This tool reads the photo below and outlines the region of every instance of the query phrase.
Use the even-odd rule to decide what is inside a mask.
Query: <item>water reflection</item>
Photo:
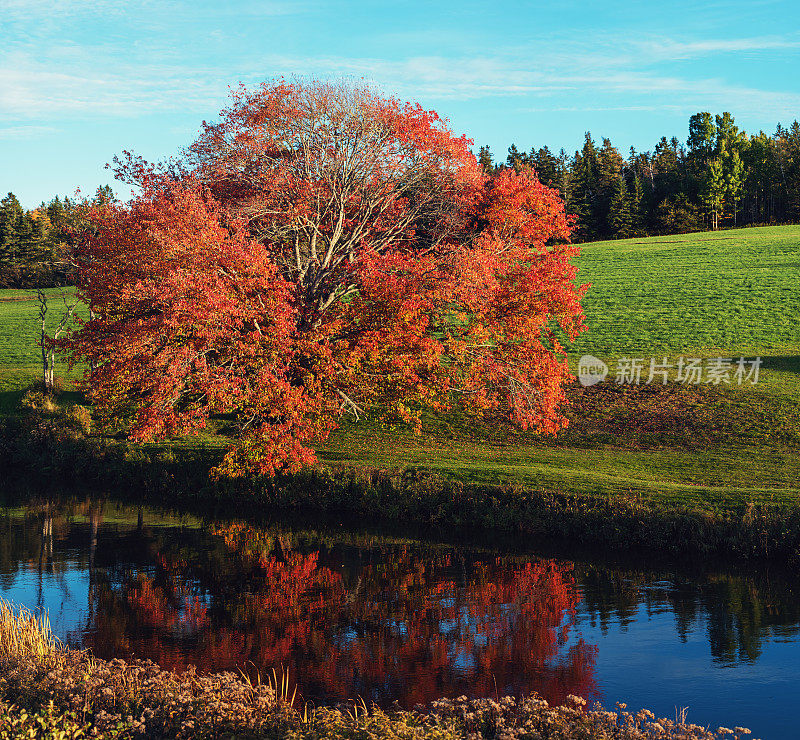
[[[193,664],[204,670],[263,671],[286,666],[306,699],[331,701],[360,696],[386,705],[396,700],[407,707],[445,695],[490,695],[536,691],[557,702],[571,693],[605,700],[634,699],[640,683],[651,681],[657,660],[691,659],[689,678],[675,675],[675,686],[686,686],[695,699],[711,687],[708,659],[697,653],[698,636],[716,665],[739,670],[758,665],[769,643],[797,643],[800,609],[795,580],[782,574],[637,570],[629,566],[527,554],[500,553],[471,546],[440,545],[367,534],[321,533],[282,525],[258,526],[239,521],[203,521],[106,503],[85,503],[63,508],[46,506],[6,511],[0,522],[0,594],[48,612],[62,637],[103,657],[137,655],[177,669]],[[796,685],[800,672],[796,665],[782,676]],[[682,701],[676,696],[666,711]],[[709,695],[709,706],[721,699]],[[674,648],[686,643],[685,654]],[[747,696],[759,694],[746,686]]]
[[[89,619],[69,637],[103,656],[137,654],[177,669],[191,663],[208,670],[288,666],[307,698],[342,699],[359,695],[385,704],[396,699],[408,706],[444,695],[538,692],[562,701],[568,693],[594,694],[594,648],[571,636],[578,596],[571,564],[545,560],[517,562],[510,559],[365,539],[358,543],[314,542],[286,533],[233,524],[224,527],[214,526],[186,537],[172,531],[139,531],[120,537],[114,550],[99,556],[94,576]]]
[[[671,574],[668,580],[656,580],[653,573],[600,569],[584,566],[580,571],[583,610],[605,634],[611,625],[619,625],[624,629],[639,619],[641,607],[648,616],[665,611],[674,615],[675,631],[683,643],[687,642],[688,635],[699,626],[705,626],[711,655],[718,663],[731,664],[758,660],[765,642],[773,639],[796,637],[800,632],[800,600],[797,596],[797,583],[782,573],[771,578],[768,571],[746,577],[717,573],[705,573],[699,578],[690,579],[680,574]]]

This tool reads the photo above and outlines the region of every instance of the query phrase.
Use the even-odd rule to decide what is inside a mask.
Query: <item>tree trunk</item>
[[[42,381],[45,391],[49,392],[51,388],[49,381],[50,376],[49,369],[48,354],[43,344],[41,349],[42,361]],[[42,334],[44,334],[43,330]]]
[[[49,357],[48,370],[48,379],[47,384],[48,390],[52,391],[55,385],[54,378],[55,354],[55,350],[51,350]]]
[[[96,362],[93,356],[90,362],[90,369],[93,374],[96,369]],[[90,304],[89,311],[89,315],[90,321],[95,319],[95,314]]]
[[[49,393],[52,389],[50,359],[47,348],[46,341],[47,336],[46,331],[46,317],[48,310],[48,305],[47,298],[41,289],[37,289],[37,298],[39,302],[39,316],[41,324],[40,331],[40,344],[42,364],[42,381],[45,392]]]

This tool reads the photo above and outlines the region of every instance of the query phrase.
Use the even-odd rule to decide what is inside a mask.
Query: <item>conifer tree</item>
[[[615,182],[612,189],[612,194],[609,207],[608,222],[611,233],[614,238],[626,238],[632,235],[632,224],[631,199],[624,176],[620,175]]]
[[[568,204],[569,212],[576,215],[576,237],[582,240],[587,241],[597,237],[599,233],[597,214],[599,197],[598,168],[598,155],[596,146],[589,131],[587,132],[582,150],[575,153],[572,168],[572,179],[570,197]]]
[[[533,166],[541,183],[551,187],[556,187],[558,184],[558,161],[546,145],[537,151],[532,149],[528,157],[530,162]]]
[[[492,174],[495,168],[494,167],[492,154],[489,145],[481,146],[479,150],[478,163],[482,170],[487,174]]]
[[[611,202],[618,187],[619,180],[623,173],[624,165],[624,160],[609,138],[604,138],[602,146],[598,153],[598,194],[595,213],[596,213],[597,228],[599,236],[615,236],[615,229],[611,226],[610,216]],[[627,199],[627,186],[626,188],[626,201]],[[629,210],[629,204],[625,207]]]
[[[522,168],[527,162],[527,155],[521,152],[517,149],[516,145],[512,143],[508,150],[506,161],[506,166],[511,169],[520,172]]]
[[[632,184],[629,189],[630,201],[630,236],[641,236],[645,234],[645,228],[643,212],[643,188],[638,173],[634,172],[632,176]]]
[[[5,272],[15,267],[19,258],[20,246],[20,237],[19,233],[24,212],[18,200],[14,194],[10,192],[0,202],[0,264]]]

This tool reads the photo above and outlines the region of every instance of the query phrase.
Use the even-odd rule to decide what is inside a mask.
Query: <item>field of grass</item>
[[[720,402],[739,408],[745,421],[750,415],[783,416],[791,428],[798,422],[800,387],[800,226],[782,226],[582,244],[579,281],[592,284],[583,302],[589,328],[570,349],[570,362],[576,369],[579,356],[589,353],[605,361],[613,372],[617,358],[624,357],[677,361],[677,357],[762,357],[763,363],[758,384],[722,388]],[[743,502],[794,502],[800,493],[800,448],[767,431],[757,440],[738,432],[735,425],[697,450],[686,444],[641,444],[638,440],[587,444],[580,438],[543,444],[459,439],[459,431],[415,438],[408,431],[346,424],[320,452],[327,461],[378,467],[420,466],[457,479],[478,482],[517,482],[579,492],[610,494],[631,492],[667,502],[677,500],[713,510]]]
[[[592,285],[584,301],[589,328],[570,349],[575,357],[589,353],[607,361],[618,357],[687,356],[763,357],[766,370],[760,382],[778,392],[800,395],[800,226],[780,226],[582,244],[579,279]]]
[[[413,466],[466,482],[517,483],[578,493],[609,495],[630,492],[651,500],[685,503],[709,510],[735,508],[746,502],[793,503],[800,493],[800,328],[800,226],[784,226],[585,244],[579,262],[581,281],[592,285],[584,301],[589,329],[570,350],[571,363],[587,352],[606,361],[612,369],[618,357],[707,357],[763,357],[764,363],[758,384],[708,389],[710,393],[661,400],[633,394],[610,413],[603,398],[576,393],[573,430],[554,439],[543,440],[457,419],[432,418],[420,438],[404,428],[386,427],[376,422],[346,423],[319,450],[320,458],[329,464],[398,469]],[[0,412],[9,412],[19,400],[21,389],[37,378],[36,303],[33,292],[0,290]],[[677,433],[662,434],[661,426],[672,425],[690,410],[693,420]],[[222,444],[223,440],[206,435],[203,444]],[[650,426],[638,429],[646,416]]]
[[[0,413],[7,412],[13,409],[23,389],[41,378],[41,357],[37,342],[41,325],[38,315],[39,307],[35,290],[0,289]],[[63,313],[62,290],[57,288],[43,290],[48,297],[47,326],[51,329],[57,325]],[[65,363],[57,360],[57,375],[66,385],[80,374],[75,371],[70,372]]]
[[[796,320],[800,312],[800,226],[778,226],[583,244],[579,263],[582,279],[593,284],[585,303],[591,330],[576,344],[576,352],[628,353],[657,350],[712,352],[796,348],[800,339]]]

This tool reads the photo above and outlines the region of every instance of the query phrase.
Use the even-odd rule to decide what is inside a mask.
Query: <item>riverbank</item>
[[[634,491],[618,491],[611,495],[589,489],[581,492],[532,485],[475,483],[444,477],[424,468],[384,469],[320,466],[297,474],[263,478],[213,479],[208,473],[222,455],[222,447],[167,445],[132,446],[122,440],[90,435],[90,418],[77,407],[30,408],[0,422],[0,466],[22,485],[107,490],[145,502],[213,502],[241,512],[303,513],[345,523],[362,520],[378,523],[470,528],[547,539],[555,538],[622,551],[644,551],[680,556],[710,556],[775,559],[800,563],[800,508],[790,494],[754,501],[745,494],[738,498],[722,490],[716,506],[679,496],[644,496]]]
[[[203,738],[292,738],[299,740],[361,738],[419,740],[502,738],[508,740],[602,737],[612,739],[682,738],[686,740],[712,740],[723,737],[745,738],[751,733],[745,728],[710,730],[688,722],[657,717],[647,710],[628,711],[624,704],[609,712],[598,704],[587,708],[585,699],[571,696],[567,705],[553,707],[539,697],[483,699],[442,699],[414,710],[382,710],[358,700],[338,707],[317,707],[299,702],[290,683],[276,673],[265,681],[250,681],[230,673],[202,675],[191,669],[182,673],[163,670],[150,661],[101,660],[85,652],[64,649],[54,641],[47,624],[23,610],[16,611],[0,601],[0,642],[6,647],[0,655],[0,731],[14,737]]]
[[[799,279],[792,267],[800,248],[800,227],[788,226],[632,240],[586,244],[578,261],[582,279],[593,284],[584,301],[589,329],[569,351],[575,371],[580,354],[591,354],[609,363],[610,377],[594,387],[568,387],[570,427],[551,439],[521,433],[498,419],[473,420],[455,415],[426,415],[421,435],[375,418],[347,421],[316,449],[321,465],[298,475],[256,480],[210,480],[208,474],[230,441],[226,419],[214,419],[201,435],[149,445],[130,445],[120,433],[97,433],[80,394],[69,390],[78,370],[58,366],[64,391],[53,404],[20,402],[37,375],[37,303],[32,291],[4,291],[0,303],[0,466],[22,482],[127,490],[136,495],[177,501],[203,498],[251,509],[302,511],[344,521],[360,518],[445,527],[464,526],[543,537],[566,537],[602,547],[796,561],[800,550],[800,354],[795,323]],[[714,357],[762,359],[758,383],[666,383],[645,383],[649,358],[675,363],[678,356],[701,358],[706,370]],[[640,384],[614,382],[621,357],[641,357],[645,369]]]

